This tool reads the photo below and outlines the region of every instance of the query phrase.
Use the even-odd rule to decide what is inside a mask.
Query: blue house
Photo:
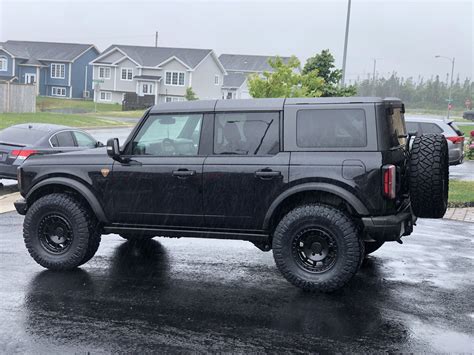
[[[37,95],[71,98],[92,98],[92,67],[89,63],[98,56],[99,52],[95,46],[90,44],[63,43],[20,41],[10,41],[0,42],[0,81],[7,81],[30,84],[37,84]]]

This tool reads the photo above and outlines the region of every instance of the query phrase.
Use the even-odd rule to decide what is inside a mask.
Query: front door
[[[271,203],[286,187],[288,183],[288,170],[290,153],[280,151],[280,141],[279,136],[280,116],[279,112],[235,112],[233,113],[216,113],[214,123],[214,141],[213,152],[205,161],[203,174],[204,188],[204,217],[206,226],[210,228],[239,229],[261,229],[264,217]]]
[[[25,84],[35,84],[36,82],[36,74],[31,74],[27,73],[26,75],[25,73]]]
[[[203,114],[162,114],[160,115],[150,115],[125,149],[123,162],[114,162],[109,190],[112,196],[110,210],[114,211],[113,222],[121,224],[160,226],[201,226],[203,221],[202,202],[202,170],[205,157],[199,155],[200,134],[203,118]]]

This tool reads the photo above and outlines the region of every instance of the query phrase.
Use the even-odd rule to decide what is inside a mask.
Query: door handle
[[[177,169],[179,170],[174,170],[172,173],[172,175],[181,179],[187,178],[192,176],[196,174],[196,171],[192,170],[184,169]]]
[[[272,179],[272,178],[281,176],[281,172],[279,171],[274,171],[270,169],[263,169],[265,170],[260,170],[255,172],[255,176],[260,178],[263,179]]]

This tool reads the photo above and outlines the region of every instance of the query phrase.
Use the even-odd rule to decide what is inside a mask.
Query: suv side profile
[[[117,139],[110,139],[105,148],[28,159],[18,171],[19,188],[23,198],[15,203],[18,212],[26,215],[24,222],[24,238],[27,249],[36,262],[49,269],[68,270],[86,263],[96,252],[103,234],[115,233],[135,242],[157,236],[237,239],[250,241],[263,251],[273,250],[276,265],[287,280],[304,290],[329,292],[343,287],[357,272],[365,255],[375,251],[387,241],[398,241],[411,233],[417,217],[440,218],[446,211],[448,187],[448,157],[446,139],[440,135],[423,135],[410,142],[404,123],[404,105],[399,99],[354,98],[218,100],[164,103],[148,110],[121,147]]]

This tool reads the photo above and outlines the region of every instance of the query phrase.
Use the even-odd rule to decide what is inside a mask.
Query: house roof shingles
[[[247,77],[247,74],[241,73],[228,73],[228,74],[224,76],[224,79],[222,87],[225,88],[240,88],[245,81]]]
[[[102,53],[106,53],[114,48],[118,48],[124,52],[132,59],[140,65],[147,67],[153,67],[169,59],[174,56],[191,68],[194,68],[213,50],[209,49],[175,48],[167,47],[150,47],[142,46],[120,45],[112,45]]]
[[[273,71],[273,70],[268,63],[268,59],[272,59],[277,57],[271,56],[250,55],[230,54],[220,54],[219,59],[226,70],[227,71],[233,71],[254,72]],[[289,61],[290,57],[279,57],[286,63]]]
[[[0,46],[17,58],[28,59],[32,58],[36,60],[51,60],[64,61],[68,62],[71,61],[89,48],[94,46],[91,44],[67,43],[45,42],[19,41],[9,40],[0,44]]]

